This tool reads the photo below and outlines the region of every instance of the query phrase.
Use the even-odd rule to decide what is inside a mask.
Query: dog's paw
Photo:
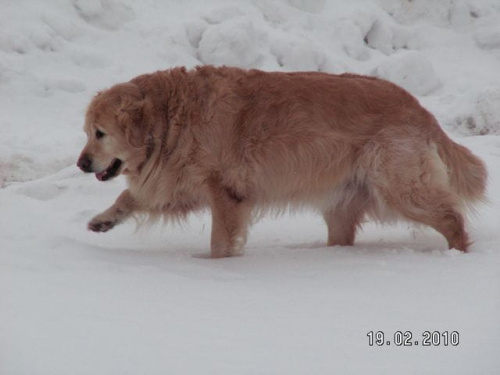
[[[88,230],[95,232],[106,232],[113,228],[116,224],[116,221],[106,220],[102,220],[97,217],[93,219],[88,223]]]
[[[228,257],[238,257],[244,255],[244,251],[243,248],[246,242],[246,236],[244,237],[239,236],[231,240],[230,244],[226,243],[213,243],[211,246],[211,251],[210,258],[215,259],[223,258]]]

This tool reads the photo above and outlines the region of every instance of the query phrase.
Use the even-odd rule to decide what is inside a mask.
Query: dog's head
[[[110,180],[121,173],[125,174],[134,172],[137,167],[137,161],[143,153],[143,148],[145,140],[144,107],[145,99],[139,87],[133,83],[125,83],[116,85],[105,91],[98,93],[91,102],[86,112],[84,130],[87,135],[87,143],[82,151],[77,164],[79,168],[88,173],[95,173],[97,178],[102,181]]]

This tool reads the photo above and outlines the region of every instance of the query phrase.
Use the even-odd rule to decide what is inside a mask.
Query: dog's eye
[[[95,135],[97,139],[100,139],[106,135],[101,131],[99,130],[96,130]]]

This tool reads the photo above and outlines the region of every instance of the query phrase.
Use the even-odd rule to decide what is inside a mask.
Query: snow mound
[[[431,93],[442,85],[435,71],[431,62],[421,53],[413,51],[399,53],[394,55],[389,59],[384,60],[376,69],[374,73],[379,77],[386,79],[396,84],[401,86],[415,95],[427,95]]]
[[[467,0],[442,0],[438,1],[432,0],[417,0],[413,1],[391,0],[382,0],[381,4],[399,23],[406,24],[412,24],[418,22],[425,22],[436,26],[445,27],[453,27],[462,28],[472,24],[478,18],[492,13],[492,2]]]
[[[492,89],[483,93],[478,96],[475,105],[475,109],[473,117],[468,123],[471,133],[477,135],[496,134],[500,134],[500,89]]]
[[[485,48],[500,48],[500,25],[497,25],[493,27],[485,27],[480,29],[475,32],[474,36],[475,40],[480,47]]]
[[[238,17],[233,19],[208,27],[203,34],[199,43],[199,57],[202,63],[206,64],[235,66],[243,68],[248,68],[257,65],[260,55],[264,34],[258,30],[254,24],[253,20],[245,17]]]
[[[123,24],[135,18],[132,8],[125,3],[114,0],[73,0],[73,5],[77,13],[83,20],[96,27],[108,30],[116,30],[124,25]]]
[[[326,0],[288,0],[288,3],[296,8],[307,12],[316,13],[320,12],[324,9]]]
[[[275,57],[280,69],[294,71],[320,71],[324,69],[326,58],[325,54],[321,50],[313,41],[308,41],[304,39],[283,36],[275,38],[271,47],[271,52]]]
[[[387,24],[377,19],[372,25],[365,37],[366,44],[370,47],[383,53],[387,55],[393,53],[395,46],[394,32]]]

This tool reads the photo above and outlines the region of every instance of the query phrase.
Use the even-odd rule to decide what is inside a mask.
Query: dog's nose
[[[77,165],[82,171],[87,172],[91,172],[91,160],[87,154],[83,154],[79,159],[77,163]]]

